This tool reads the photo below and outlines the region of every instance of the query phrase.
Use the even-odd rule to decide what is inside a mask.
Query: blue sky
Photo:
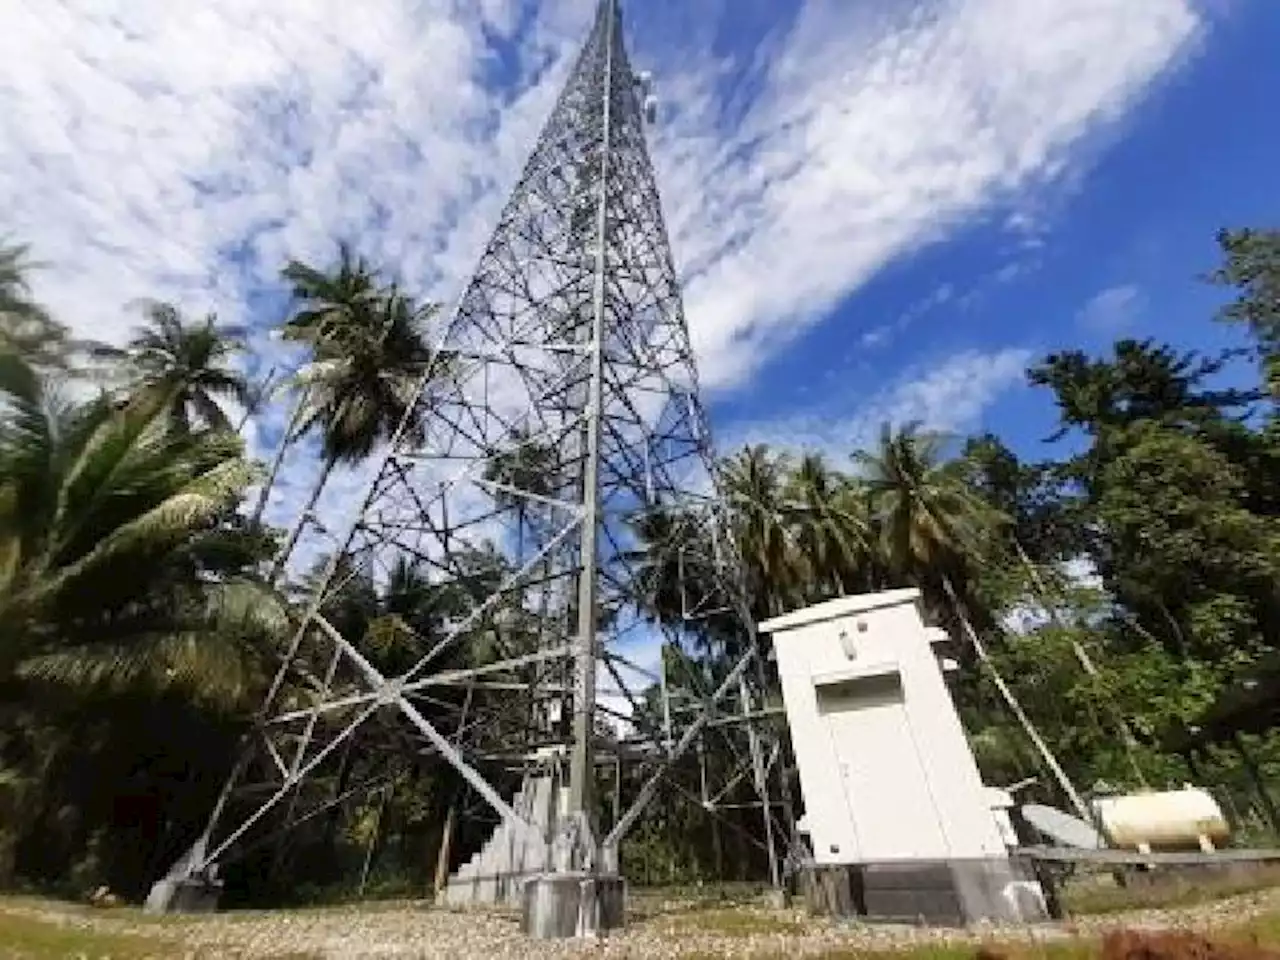
[[[1192,54],[1151,87],[1140,106],[1078,150],[1072,175],[1014,200],[1039,209],[1033,242],[1021,243],[1007,221],[1008,208],[995,206],[931,245],[891,262],[759,371],[770,390],[744,389],[716,399],[717,421],[732,434],[737,423],[766,425],[747,434],[786,444],[792,424],[838,457],[872,428],[866,402],[900,384],[906,370],[921,382],[959,356],[975,359],[965,372],[990,384],[978,408],[962,402],[954,418],[919,401],[902,405],[948,429],[993,429],[1029,458],[1049,455],[1043,440],[1054,429],[1051,395],[1025,385],[1012,356],[1041,357],[1054,349],[1077,348],[1103,353],[1117,337],[1155,337],[1185,348],[1210,349],[1241,342],[1238,334],[1208,321],[1224,294],[1195,278],[1217,264],[1214,232],[1221,226],[1274,225],[1280,222],[1280,195],[1275,188],[1275,171],[1280,169],[1280,129],[1266,120],[1280,91],[1280,5],[1242,2],[1214,11]],[[977,359],[1003,356],[1011,362],[984,364]],[[949,400],[966,393],[959,388],[943,392]]]
[[[722,448],[757,440],[826,450],[840,459],[888,418],[961,431],[992,428],[1030,455],[1053,426],[1049,400],[1020,386],[1026,362],[1057,346],[1105,347],[1115,336],[1155,334],[1186,346],[1210,346],[1230,338],[1206,319],[1220,295],[1193,280],[1214,264],[1213,231],[1221,224],[1276,223],[1280,133],[1268,118],[1280,81],[1280,7],[1265,0],[1071,0],[632,0],[624,4],[633,61],[655,73],[662,107],[652,142],[693,338]],[[288,256],[323,261],[345,235],[424,295],[448,301],[464,283],[592,18],[593,0],[366,0],[358,17],[340,0],[206,0],[197,9],[163,0],[13,0],[0,13],[0,230],[30,242],[47,267],[36,278],[37,292],[78,331],[119,340],[137,319],[122,306],[138,296],[158,296],[251,325],[259,368],[290,361],[264,334],[281,310],[277,269]],[[270,510],[280,520],[294,512],[315,465],[302,451],[289,463]],[[250,426],[254,449],[268,450],[284,415],[273,409]],[[364,480],[356,473],[332,484],[332,506],[346,505]]]

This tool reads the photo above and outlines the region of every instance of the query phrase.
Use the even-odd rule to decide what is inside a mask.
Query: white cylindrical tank
[[[1132,794],[1100,798],[1093,801],[1093,810],[1111,844],[1119,848],[1203,847],[1205,840],[1217,845],[1229,837],[1230,829],[1220,808],[1211,795],[1202,789],[1189,786],[1179,790]]]

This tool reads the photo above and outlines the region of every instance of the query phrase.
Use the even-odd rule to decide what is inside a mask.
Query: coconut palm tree
[[[376,287],[376,275],[352,272],[345,251],[333,284],[319,288],[314,281],[317,272],[291,263],[285,276],[295,277],[295,296],[300,306],[285,328],[285,337],[309,344],[313,358],[293,378],[302,395],[293,430],[284,439],[285,444],[313,430],[319,433],[323,466],[300,517],[273,563],[272,580],[280,575],[333,470],[341,464],[355,464],[368,457],[378,445],[391,439],[402,427],[410,438],[422,439],[424,424],[417,398],[428,373],[442,369],[444,360],[426,342],[426,325],[438,309],[438,304],[420,304],[394,287]],[[340,302],[332,299],[341,293],[349,298]]]
[[[752,612],[760,619],[785,612],[788,606],[799,598],[799,579],[798,560],[788,523],[787,480],[791,460],[784,454],[775,454],[762,444],[745,448],[722,465],[722,479],[726,506],[732,516],[737,545],[745,567],[748,593],[757,608]]]
[[[247,573],[263,549],[262,540],[234,523],[235,505],[254,474],[234,435],[220,433],[189,434],[172,431],[165,405],[155,396],[138,397],[121,409],[104,397],[80,404],[69,402],[25,361],[0,355],[0,664],[0,676],[20,674],[70,681],[122,681],[187,682],[197,689],[242,696],[253,680],[246,670],[254,648],[242,645],[283,625],[283,610]]]
[[[789,520],[796,551],[804,566],[807,600],[814,601],[828,599],[833,595],[843,596],[858,573],[869,569],[872,533],[864,497],[856,484],[832,470],[821,453],[809,453],[802,457],[796,469],[788,479],[786,491]]]
[[[34,366],[45,368],[67,368],[74,345],[67,328],[56,320],[33,298],[27,274],[33,265],[28,256],[28,246],[20,244],[0,243],[0,351],[16,353]]]
[[[332,269],[324,270],[292,259],[282,271],[282,278],[290,284],[296,308],[284,329],[285,339],[306,343],[314,349],[320,344],[332,341],[352,328],[357,329],[367,324],[367,316],[380,311],[385,292],[378,271],[363,258],[355,254],[349,244],[340,241],[338,262]]]
[[[381,309],[385,292],[377,271],[345,242],[339,242],[338,264],[327,271],[292,259],[281,272],[282,279],[289,283],[294,307],[291,315],[279,332],[282,339],[304,345],[309,348],[313,362],[327,353],[341,357],[341,351],[330,348],[353,330],[366,329]],[[292,411],[252,511],[255,522],[260,522],[288,450],[313,424],[305,420],[315,412],[311,388],[304,367],[303,376],[285,379],[276,388],[295,387],[296,395]],[[321,476],[314,492],[317,499],[328,479],[331,468]],[[286,562],[293,545],[292,541],[281,555]]]
[[[854,455],[880,530],[882,551],[900,578],[924,579],[937,569],[943,559],[983,554],[1004,518],[967,484],[960,462],[943,460],[944,435],[922,431],[913,422],[896,431],[889,425],[883,427],[876,452],[861,451]]]
[[[942,459],[943,435],[921,431],[915,422],[896,431],[888,424],[883,426],[877,451],[855,453],[880,528],[885,555],[895,573],[926,588],[937,586],[1004,701],[1079,814],[1086,819],[1091,815],[1062,767],[997,668],[972,622],[967,603],[955,585],[955,574],[985,555],[995,539],[995,532],[1007,521],[967,483],[963,462]]]
[[[187,321],[173,304],[157,301],[145,301],[141,305],[146,322],[136,330],[124,349],[102,347],[95,351],[98,358],[122,360],[126,367],[127,385],[132,392],[145,392],[162,398],[173,426],[180,432],[189,432],[195,423],[220,431],[231,431],[231,423],[220,404],[219,399],[229,399],[246,406],[252,402],[252,391],[246,378],[229,365],[241,349],[246,332],[243,328],[219,323],[215,315],[209,314],[199,321]]]

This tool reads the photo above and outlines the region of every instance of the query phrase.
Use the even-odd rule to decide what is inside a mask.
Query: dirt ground
[[[1019,944],[1035,953],[1081,955],[1081,942],[1116,927],[1243,931],[1253,922],[1273,923],[1280,914],[1280,889],[1195,906],[1122,912],[1030,929],[985,928],[966,932],[840,923],[749,905],[709,907],[679,900],[645,904],[626,929],[596,942],[532,942],[521,936],[515,916],[450,911],[412,903],[273,912],[231,912],[205,917],[149,917],[132,908],[99,909],[32,899],[0,899],[0,958],[107,957],[131,960],[144,957],[247,958],[278,960],[309,958],[550,958],[582,956],[617,958],[805,957],[846,958],[893,950],[941,958],[972,955],[972,946],[983,943]]]

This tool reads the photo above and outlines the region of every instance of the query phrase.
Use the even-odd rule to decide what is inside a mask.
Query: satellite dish
[[[1021,815],[1031,827],[1051,840],[1063,846],[1090,850],[1103,849],[1108,845],[1094,826],[1080,819],[1050,806],[1032,803],[1023,805],[1019,809]]]

